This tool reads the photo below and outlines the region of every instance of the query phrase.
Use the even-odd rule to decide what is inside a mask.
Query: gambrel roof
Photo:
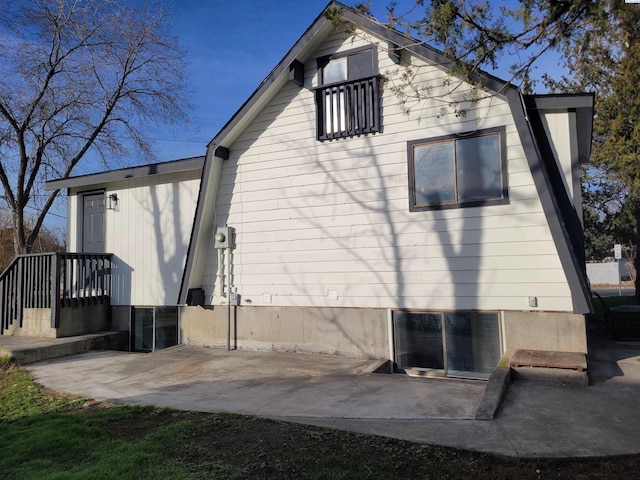
[[[473,81],[489,92],[498,93],[507,100],[544,212],[571,291],[574,313],[586,313],[592,308],[584,268],[584,248],[581,222],[568,192],[562,185],[562,176],[543,128],[538,111],[551,107],[575,112],[577,117],[580,161],[587,161],[590,153],[593,95],[525,96],[514,86],[487,73],[480,72],[473,77]],[[395,47],[406,50],[430,63],[451,71],[455,63],[439,51],[425,44],[420,44],[398,32],[337,2],[331,2],[240,108],[209,143],[204,167],[196,213],[182,285],[179,303],[185,303],[188,289],[197,285],[203,262],[199,259],[206,254],[205,248],[213,221],[216,187],[220,173],[220,160],[228,158],[229,148],[238,137],[289,79],[295,63],[308,61],[318,46],[336,26],[328,17],[338,18],[374,35]]]

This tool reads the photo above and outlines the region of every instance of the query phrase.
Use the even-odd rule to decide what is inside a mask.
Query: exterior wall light
[[[108,202],[107,209],[115,211],[119,211],[119,201],[118,197],[116,193],[113,193],[108,195]]]

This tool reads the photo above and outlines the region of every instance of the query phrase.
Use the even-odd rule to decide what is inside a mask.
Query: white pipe
[[[223,254],[223,249],[218,249],[218,261],[219,293],[220,297],[224,297],[225,293],[225,277],[224,273]]]
[[[231,276],[231,248],[227,247],[226,251],[227,257],[227,308],[227,350],[231,350],[231,344],[230,340],[231,332],[231,284],[230,280]]]
[[[389,355],[390,365],[390,373],[393,373],[394,368],[395,356],[394,330],[393,325],[393,314],[391,308],[387,308],[387,318],[388,340]]]

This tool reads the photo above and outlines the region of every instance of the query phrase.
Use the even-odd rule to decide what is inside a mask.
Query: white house
[[[153,318],[158,317],[158,324],[163,321],[168,331],[174,331],[177,323],[177,304],[198,195],[204,157],[196,157],[187,159],[122,169],[47,182],[47,189],[67,189],[68,230],[67,251],[72,252],[112,253],[110,297],[112,324],[115,329],[139,331],[137,349],[146,350],[153,346],[151,341],[143,345],[140,335],[145,327],[153,334]],[[177,336],[174,332],[165,339],[163,345],[177,343]],[[166,333],[160,327],[157,334]]]
[[[584,316],[591,309],[584,262],[578,163],[589,161],[593,95],[523,96],[516,88],[490,75],[478,75],[472,84],[453,75],[450,61],[437,51],[336,3],[321,14],[208,146],[203,166],[193,159],[183,181],[171,183],[161,194],[147,175],[134,175],[131,188],[108,177],[90,187],[104,192],[103,199],[117,192],[120,211],[106,211],[106,250],[116,254],[123,284],[113,297],[115,323],[127,324],[130,306],[177,307],[180,313],[180,343],[308,352],[391,359],[398,369],[416,369],[432,375],[487,377],[505,351],[521,348],[573,352],[587,352]],[[82,216],[79,212],[87,184],[61,180],[53,188],[69,188],[71,246],[80,249]],[[429,93],[424,99],[403,101],[399,90],[404,79]]]

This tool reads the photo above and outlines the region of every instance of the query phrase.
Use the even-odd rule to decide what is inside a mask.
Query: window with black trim
[[[377,64],[374,50],[368,47],[340,54],[319,58],[317,62],[318,66],[320,85],[316,90],[317,124],[317,140],[328,140],[356,136],[380,131],[380,116],[379,79],[377,73]]]
[[[504,126],[465,134],[452,135],[408,142],[408,160],[410,203],[410,211],[508,203],[508,192],[506,162],[506,139]]]

